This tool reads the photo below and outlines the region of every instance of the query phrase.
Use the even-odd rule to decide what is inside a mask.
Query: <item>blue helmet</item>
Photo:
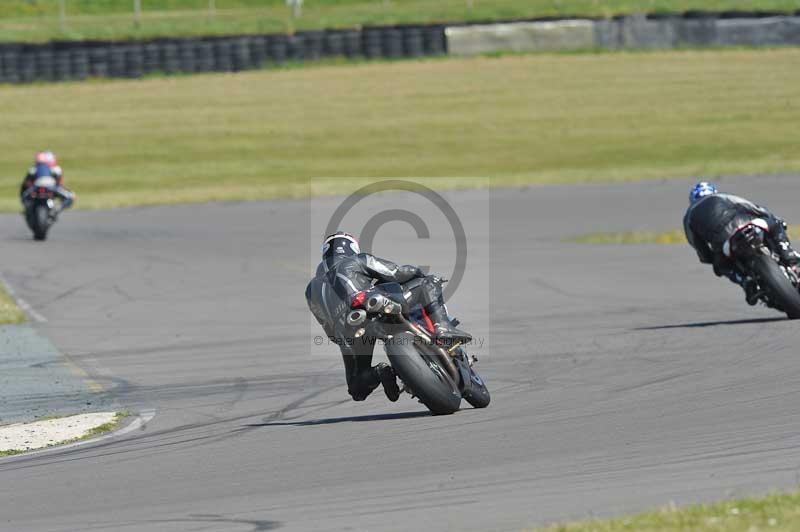
[[[690,191],[689,199],[691,204],[696,202],[703,197],[710,195],[717,194],[718,190],[714,184],[707,182],[699,182],[692,187]]]

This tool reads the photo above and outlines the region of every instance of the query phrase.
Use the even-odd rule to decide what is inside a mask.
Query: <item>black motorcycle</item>
[[[769,307],[785,313],[792,319],[800,319],[800,279],[795,269],[783,263],[778,255],[771,249],[767,235],[768,225],[764,220],[756,219],[741,227],[723,246],[723,253],[734,260],[740,270],[747,273],[749,280],[757,282],[757,298]]]
[[[484,382],[472,366],[478,358],[469,356],[461,343],[443,344],[433,339],[433,327],[423,309],[410,309],[404,294],[404,287],[397,283],[378,284],[370,290],[357,293],[351,301],[351,310],[347,317],[347,324],[353,328],[355,341],[373,341],[377,339],[382,341],[389,361],[403,385],[401,389],[417,398],[434,414],[438,415],[454,413],[459,409],[462,398],[476,408],[484,408],[490,404],[490,395]]]
[[[46,239],[48,230],[55,222],[60,211],[61,198],[57,193],[57,183],[54,177],[45,176],[37,178],[32,185],[23,194],[24,215],[28,226],[33,233],[34,239],[42,241]]]

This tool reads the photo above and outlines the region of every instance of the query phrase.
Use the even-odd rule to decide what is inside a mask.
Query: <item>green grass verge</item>
[[[114,419],[106,423],[93,428],[81,437],[64,443],[71,443],[76,441],[80,441],[92,438],[115,430],[121,423],[125,419],[131,415],[129,411],[124,410],[116,413]]]
[[[4,0],[0,4],[0,40],[46,40],[53,38],[143,38],[157,36],[275,32],[299,29],[313,29],[378,24],[416,23],[455,21],[486,21],[547,16],[608,16],[638,12],[679,12],[692,9],[715,10],[764,10],[789,12],[800,8],[797,0],[486,0],[319,0],[306,2],[300,18],[294,20],[284,0],[215,0],[217,10],[210,17],[208,0],[142,0],[143,12],[139,23],[134,19],[131,0],[66,0],[66,25],[62,32],[59,22],[57,0]]]
[[[17,324],[26,321],[26,316],[22,310],[17,305],[13,298],[8,293],[6,289],[0,281],[0,325]]]
[[[591,233],[566,239],[569,242],[589,244],[688,244],[683,229],[673,229],[675,230],[661,232],[643,231],[609,232],[603,232]],[[791,239],[796,239],[800,238],[800,226],[790,226],[788,233]]]
[[[0,457],[13,456],[29,452],[36,451],[60,445],[64,445],[86,440],[92,438],[105,434],[117,429],[124,420],[132,414],[128,411],[125,410],[117,412],[112,420],[106,423],[93,428],[88,431],[83,435],[79,437],[64,441],[39,449],[35,449],[30,451],[24,450],[0,450]],[[69,417],[62,415],[44,415],[46,416],[37,417],[35,421],[43,421]]]
[[[497,185],[633,180],[681,176],[800,171],[800,154],[795,141],[800,115],[800,49],[774,50],[688,51],[570,55],[537,55],[396,62],[139,80],[0,87],[4,134],[0,138],[0,211],[18,211],[17,189],[35,149],[53,149],[60,157],[68,185],[78,193],[76,205],[81,208],[304,196],[344,190],[340,182],[368,177],[424,177],[427,183],[440,188],[472,186],[473,177]]]
[[[13,456],[17,455],[22,454],[27,451],[15,450],[0,450],[0,457]]]
[[[632,531],[665,532],[691,531],[702,532],[722,531],[731,532],[752,532],[765,531],[786,532],[800,530],[800,492],[767,495],[766,497],[746,498],[705,505],[696,505],[680,508],[671,505],[661,509],[632,516],[608,520],[595,520],[558,525],[537,529],[538,532],[627,532]]]

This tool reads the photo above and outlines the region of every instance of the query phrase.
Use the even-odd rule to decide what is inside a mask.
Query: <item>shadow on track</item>
[[[702,328],[707,327],[752,324],[777,322],[782,321],[790,321],[785,317],[774,317],[772,318],[764,318],[748,319],[721,321],[702,322],[678,324],[657,326],[643,327],[633,329],[639,331],[684,328]]]
[[[427,411],[417,411],[415,412],[409,412],[386,414],[326,418],[303,421],[277,421],[244,425],[251,428],[277,426],[310,426],[323,425],[352,422],[384,421],[398,419],[406,419],[420,417],[428,417],[432,415]]]

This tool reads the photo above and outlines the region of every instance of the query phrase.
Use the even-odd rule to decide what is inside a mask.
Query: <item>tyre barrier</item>
[[[447,40],[445,34],[445,27],[438,25],[436,26],[426,26],[423,30],[423,39],[425,55],[437,56],[447,54]]]
[[[144,74],[144,60],[143,45],[137,44],[138,45],[133,45],[127,48],[125,52],[126,66],[126,73],[125,77],[130,78],[141,78]]]
[[[303,39],[303,60],[320,60],[324,55],[324,48],[325,36],[324,32],[316,31],[312,32],[310,31],[299,34]]]
[[[402,31],[403,52],[405,56],[413,58],[424,56],[425,51],[422,28],[416,27],[405,27]]]
[[[253,67],[250,50],[250,37],[245,37],[243,38],[236,38],[231,43],[231,56],[233,68],[233,71],[240,71],[252,69]]]
[[[54,52],[54,77],[55,81],[67,81],[73,79],[73,73],[71,53],[68,49]]]
[[[214,66],[214,70],[218,72],[229,72],[233,71],[234,65],[233,63],[231,42],[226,40],[218,40],[213,43]]]
[[[174,39],[123,42],[93,41],[62,41],[40,44],[0,43],[0,83],[27,83],[37,81],[58,81],[108,77],[136,78],[155,72],[167,74],[203,72],[235,72],[293,61],[313,61],[328,57],[367,58],[412,58],[450,54],[482,53],[502,50],[509,38],[495,39],[489,25],[461,25],[447,27],[441,24],[399,26],[374,26],[355,29],[298,32],[292,35],[282,34]],[[635,15],[609,19],[549,20],[505,24],[526,49],[561,49],[593,47],[600,49],[698,47],[800,45],[800,11],[793,15],[759,12],[714,12],[692,11],[683,14]]]
[[[40,49],[35,52],[35,64],[34,79],[40,81],[55,81],[54,56],[53,50],[48,49]]]
[[[354,58],[363,56],[362,39],[362,33],[359,31],[345,31],[343,34],[344,55],[349,58]]]
[[[2,63],[2,70],[0,70],[0,82],[5,83],[17,83],[19,80],[18,68],[19,56],[17,50],[7,49],[3,49],[0,53],[0,60]]]
[[[274,35],[269,38],[268,45],[268,57],[270,61],[279,64],[286,62],[289,52],[288,36],[284,35]]]
[[[324,41],[323,45],[324,51],[324,55],[330,57],[340,57],[345,55],[345,38],[343,32],[327,32],[324,37]]]
[[[381,28],[365,28],[362,32],[362,51],[364,56],[369,59],[373,59],[381,57],[383,52],[383,41]]]
[[[404,56],[403,41],[403,36],[401,30],[394,28],[387,28],[381,32],[382,40],[382,56],[391,59],[396,59]]]
[[[179,48],[177,44],[173,42],[164,42],[160,48],[160,63],[161,67],[160,70],[167,74],[171,74],[179,72],[181,69]]]
[[[142,63],[143,67],[143,72],[146,74],[161,71],[162,67],[160,49],[159,45],[152,43],[144,44],[143,51],[143,59]]]
[[[108,74],[110,77],[121,78],[127,76],[126,53],[126,47],[122,46],[113,46],[108,51]]]
[[[109,77],[108,56],[108,50],[104,48],[97,48],[89,50],[89,75],[96,78],[105,77]]]
[[[18,66],[19,78],[20,82],[25,83],[30,83],[36,80],[36,75],[35,52],[31,51],[25,51],[20,54]]]
[[[287,40],[288,48],[288,58],[295,61],[300,61],[304,60],[305,46],[305,37],[301,34],[296,34],[294,35],[288,36]]]
[[[89,76],[89,55],[87,50],[78,48],[71,51],[70,53],[70,57],[72,65],[72,77],[76,80],[86,80]]]
[[[195,49],[196,45],[195,41],[180,41],[178,44],[178,72],[191,73],[196,72]]]
[[[257,69],[262,67],[267,63],[268,49],[268,38],[265,36],[254,36],[249,41],[249,47],[251,63],[252,67]]]

